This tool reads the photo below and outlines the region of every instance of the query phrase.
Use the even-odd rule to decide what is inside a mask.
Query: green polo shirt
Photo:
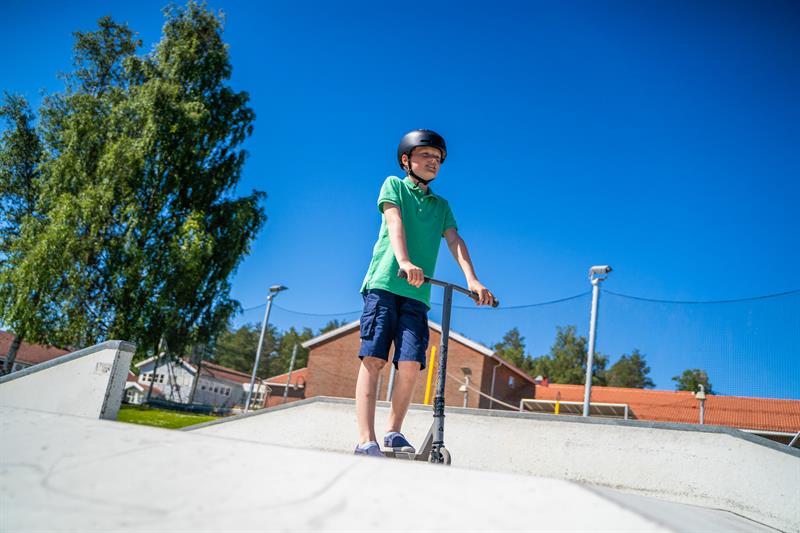
[[[378,200],[378,209],[382,214],[384,201],[399,206],[406,237],[406,244],[411,262],[422,269],[427,276],[433,277],[441,239],[447,229],[458,227],[447,200],[433,193],[429,186],[427,194],[408,177],[401,179],[395,176],[389,176],[383,183]],[[424,284],[417,289],[397,276],[399,267],[392,248],[385,217],[382,217],[382,223],[369,267],[361,288],[361,292],[371,289],[383,289],[398,295],[416,299],[426,304],[430,309],[430,284]]]

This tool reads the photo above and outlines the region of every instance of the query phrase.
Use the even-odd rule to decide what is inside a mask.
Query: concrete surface
[[[727,512],[665,502],[589,487],[567,481],[394,460],[357,457],[350,454],[315,451],[214,436],[205,431],[182,432],[4,406],[0,410],[0,530],[4,531],[368,531],[493,531],[659,531],[773,531],[763,526]],[[497,440],[485,434],[481,445],[488,451]],[[459,445],[456,457],[468,456]],[[266,423],[270,416],[252,417]],[[331,407],[320,401],[315,407]]]
[[[67,354],[43,363],[0,377],[0,406],[22,407],[95,418],[115,420],[121,404],[124,388],[135,347],[131,343],[120,341],[108,341],[101,344]]]
[[[726,510],[782,530],[800,531],[800,451],[732,429],[706,426],[571,417],[468,409],[448,408],[445,424],[445,444],[452,454],[454,466],[478,470],[532,475],[574,481],[675,502]],[[187,428],[190,432],[284,446],[351,453],[356,439],[355,409],[352,399],[313,398],[284,406]],[[430,426],[432,414],[431,407],[411,406],[403,431],[413,444],[420,445]],[[380,401],[376,416],[379,435],[388,414],[388,404]]]

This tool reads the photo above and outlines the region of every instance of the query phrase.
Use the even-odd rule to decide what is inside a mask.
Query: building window
[[[206,390],[206,386],[205,385],[201,385],[201,390]]]
[[[214,393],[218,393],[218,387],[214,387],[213,391]]]
[[[508,386],[511,388],[513,388],[515,383],[514,378],[513,376],[509,376],[508,382]]]

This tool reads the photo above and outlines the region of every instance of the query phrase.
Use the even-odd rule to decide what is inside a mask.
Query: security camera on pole
[[[596,334],[597,315],[599,298],[599,284],[606,279],[608,275],[612,270],[611,266],[604,265],[591,267],[589,274],[589,278],[593,287],[592,296],[592,302],[590,324],[590,331],[588,351],[585,393],[583,408],[583,417],[589,417],[592,380],[592,373]]]
[[[273,298],[280,292],[287,289],[287,287],[279,285],[275,285],[269,288],[269,294],[267,298],[267,304],[265,314],[263,321],[254,365],[251,377],[250,386],[248,390],[244,412],[248,412],[251,403],[252,393],[254,388],[257,371],[261,354],[262,346],[270,312]]]

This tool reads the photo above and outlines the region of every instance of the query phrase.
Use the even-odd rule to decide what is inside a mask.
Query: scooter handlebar
[[[431,278],[427,276],[424,276],[424,282],[444,287],[450,286],[455,290],[464,294],[476,301],[478,301],[480,297],[478,293],[456,285]],[[398,272],[398,277],[402,279],[407,279],[407,273],[401,269]],[[495,298],[493,300],[492,307],[495,308],[499,306],[499,300]]]

